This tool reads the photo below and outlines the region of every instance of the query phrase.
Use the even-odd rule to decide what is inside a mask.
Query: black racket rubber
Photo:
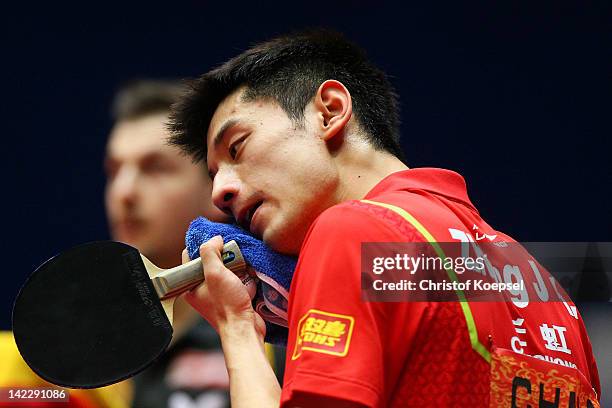
[[[133,376],[144,369],[163,353],[171,341],[173,330],[154,289],[138,250],[126,244],[110,241],[99,241],[85,244],[72,248],[52,258],[39,267],[28,279],[17,296],[12,315],[13,332],[18,349],[27,364],[42,378],[57,385],[74,388],[95,388],[111,384]]]

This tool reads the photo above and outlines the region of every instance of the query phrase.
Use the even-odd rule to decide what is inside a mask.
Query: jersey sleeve
[[[385,397],[393,387],[394,378],[398,378],[410,346],[409,341],[419,321],[409,316],[418,314],[423,305],[415,303],[380,303],[363,301],[361,295],[361,242],[391,242],[406,241],[406,234],[400,232],[389,222],[360,203],[350,202],[329,209],[316,220],[305,239],[291,287],[289,306],[289,335],[284,383],[281,401],[281,407],[316,403],[319,407],[352,403],[356,406],[385,406]]]

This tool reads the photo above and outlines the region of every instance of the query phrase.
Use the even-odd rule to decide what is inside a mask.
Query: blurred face
[[[238,223],[255,235],[261,238],[273,249],[288,254],[297,254],[309,227],[320,213],[337,202],[336,192],[339,182],[338,172],[325,142],[317,134],[314,117],[316,113],[311,106],[306,109],[306,124],[304,129],[297,128],[282,109],[273,101],[260,101],[244,102],[241,98],[242,90],[237,90],[223,101],[218,107],[209,126],[207,138],[208,153],[207,162],[213,180],[213,201],[220,208],[232,213]]]
[[[136,247],[160,266],[166,268],[179,264],[181,251],[184,246],[184,237],[190,221],[198,216],[203,215],[212,220],[221,221],[226,218],[210,201],[210,180],[203,165],[194,165],[188,157],[181,155],[177,148],[166,145],[167,131],[165,130],[166,112],[118,122],[113,129],[108,142],[105,166],[107,176],[106,193],[106,208],[112,235],[114,239],[125,242]]]

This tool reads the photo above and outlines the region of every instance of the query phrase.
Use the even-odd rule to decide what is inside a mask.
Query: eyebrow
[[[230,119],[224,123],[216,134],[214,140],[213,144],[215,147],[219,145],[223,139],[227,130],[232,127],[238,124],[240,120],[236,119]]]

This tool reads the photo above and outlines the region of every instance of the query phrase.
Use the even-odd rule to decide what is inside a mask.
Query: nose
[[[212,200],[215,206],[228,215],[233,215],[236,219],[236,215],[232,211],[232,206],[237,198],[240,188],[240,184],[237,178],[231,172],[219,170],[215,176],[213,181],[212,194]]]
[[[123,206],[130,206],[134,204],[137,197],[138,175],[138,171],[130,166],[122,166],[117,172],[114,178],[110,182],[110,188],[112,196]]]

